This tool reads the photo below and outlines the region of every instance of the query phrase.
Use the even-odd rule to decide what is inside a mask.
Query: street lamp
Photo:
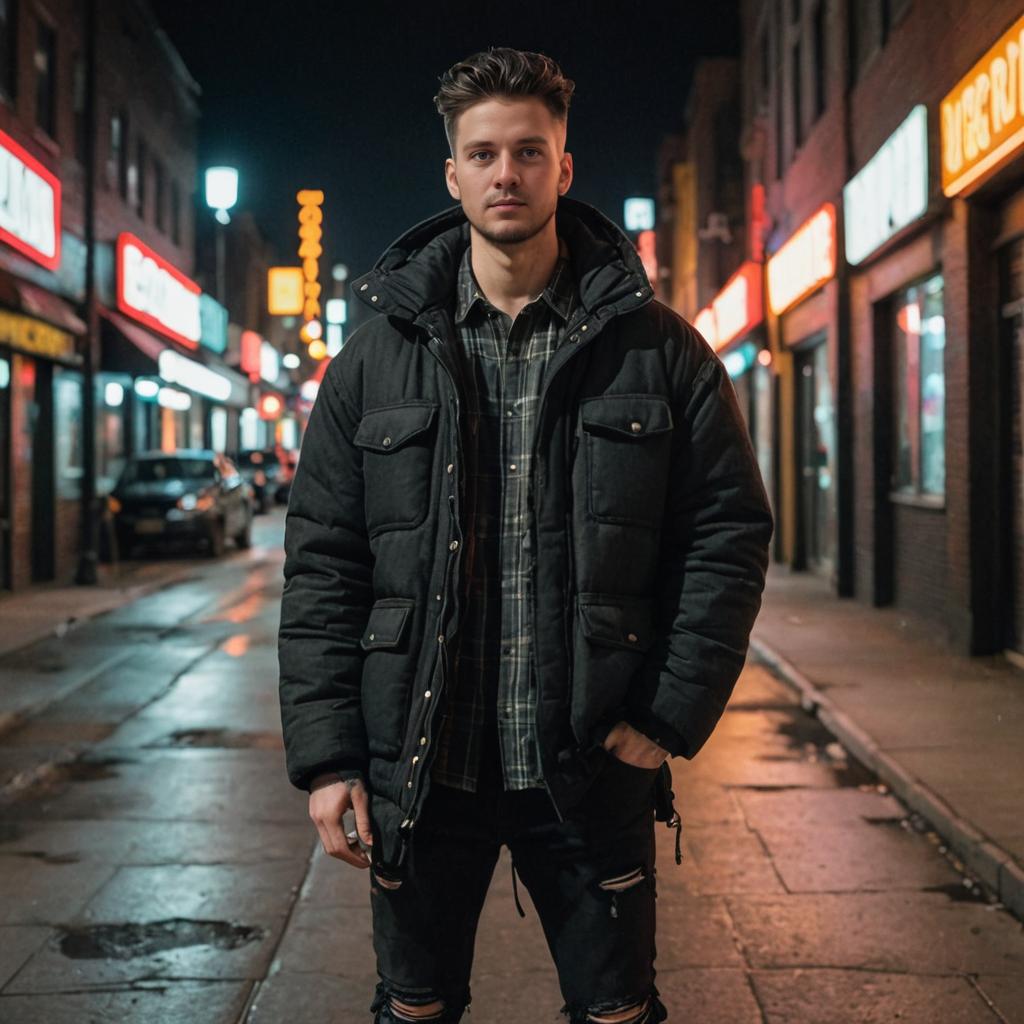
[[[217,223],[216,234],[216,265],[217,297],[220,304],[225,305],[225,263],[223,226],[230,222],[229,210],[236,206],[238,195],[238,170],[227,166],[215,166],[207,169],[205,175],[205,196],[207,205],[214,210]]]

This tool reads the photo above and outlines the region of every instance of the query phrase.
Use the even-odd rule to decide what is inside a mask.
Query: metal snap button
[[[382,447],[389,447],[392,443],[392,439],[390,436],[386,436],[382,441]]]
[[[457,540],[453,540],[449,546],[450,551],[454,552],[458,550],[459,546],[459,542]]]
[[[632,643],[638,642],[638,636],[634,633],[629,633],[627,636],[627,640]]]
[[[368,640],[370,641],[374,641],[375,639],[375,634],[371,633],[370,635],[369,633]]]
[[[630,425],[631,432],[638,433],[642,431],[642,424],[638,421],[632,421]]]
[[[430,699],[432,695],[430,690],[426,690],[424,694],[424,698],[426,699]]]

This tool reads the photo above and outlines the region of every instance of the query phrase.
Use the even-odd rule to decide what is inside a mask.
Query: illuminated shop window
[[[897,417],[895,479],[897,489],[905,493],[943,497],[945,490],[945,406],[944,361],[945,337],[943,291],[943,277],[937,275],[907,289],[897,296],[895,307],[895,349]]]

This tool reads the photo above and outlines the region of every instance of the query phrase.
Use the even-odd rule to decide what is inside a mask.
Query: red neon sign
[[[118,236],[116,252],[117,274],[117,305],[120,311],[155,331],[191,348],[197,348],[201,334],[200,305],[201,287],[131,233],[123,232]]]
[[[0,175],[4,182],[4,224],[0,228],[0,239],[33,261],[50,270],[58,270],[61,257],[61,181],[5,132],[0,131]]]
[[[657,284],[658,274],[658,265],[656,251],[656,234],[654,230],[644,230],[639,233],[637,241],[637,249],[649,281],[653,286]]]
[[[240,343],[240,368],[254,383],[260,379],[262,338],[256,331],[246,330],[241,332]]]

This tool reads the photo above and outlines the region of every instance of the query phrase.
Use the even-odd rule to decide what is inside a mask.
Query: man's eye
[[[529,158],[540,155],[540,151],[536,149],[530,148],[522,150],[523,155]]]
[[[470,154],[470,160],[474,160],[478,157],[489,157],[490,154],[485,151],[480,151]]]

